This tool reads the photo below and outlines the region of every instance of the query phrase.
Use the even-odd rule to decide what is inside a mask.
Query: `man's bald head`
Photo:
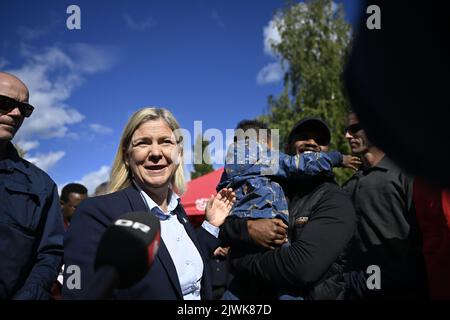
[[[11,109],[7,106],[2,109],[0,105],[0,151],[4,150],[5,143],[13,139],[23,122],[24,117],[18,107]],[[26,103],[28,103],[29,94],[28,89],[22,81],[13,75],[4,72],[0,72],[0,95],[14,100],[18,102]]]
[[[5,72],[0,72],[0,94],[11,98],[20,102],[28,102],[29,96],[29,92],[27,87],[20,79],[13,75]]]

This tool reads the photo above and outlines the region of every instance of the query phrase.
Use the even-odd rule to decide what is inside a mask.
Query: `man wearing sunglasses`
[[[343,187],[352,197],[358,219],[357,232],[352,242],[350,258],[351,271],[346,275],[346,280],[349,287],[348,298],[399,299],[415,299],[426,298],[428,293],[421,237],[418,228],[413,200],[413,178],[407,175],[386,156],[384,152],[370,142],[356,115],[352,112],[348,117],[348,125],[345,134],[353,153],[361,157],[363,164],[360,170],[355,173]],[[380,270],[378,287],[374,271],[367,272],[369,266],[377,266]],[[370,275],[374,275],[369,285],[367,281]]]
[[[11,142],[26,117],[30,116],[34,109],[28,102],[29,94],[26,85],[16,77],[8,73],[0,72],[0,300],[7,299],[51,299],[50,289],[58,274],[60,268],[63,251],[63,224],[56,185],[46,173],[24,159],[20,158],[16,150]]]

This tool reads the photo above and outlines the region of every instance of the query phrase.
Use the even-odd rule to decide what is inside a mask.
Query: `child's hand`
[[[346,168],[350,168],[356,171],[357,171],[359,167],[362,163],[359,157],[354,156],[350,155],[343,155],[343,157],[342,166]]]
[[[236,195],[234,191],[230,188],[222,188],[216,195],[212,195],[208,201],[206,206],[205,211],[206,220],[213,225],[217,227],[221,226],[228,215],[233,205],[236,200]]]

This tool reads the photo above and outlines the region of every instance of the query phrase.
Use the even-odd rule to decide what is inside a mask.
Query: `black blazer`
[[[148,211],[146,206],[139,192],[134,185],[114,193],[87,199],[81,203],[76,212],[64,240],[64,257],[65,269],[63,295],[64,299],[80,299],[94,277],[94,264],[97,247],[103,233],[107,227],[123,214],[133,211]],[[127,289],[115,289],[113,295],[113,299],[149,299],[182,300],[183,297],[175,266],[162,239],[160,246],[154,262],[148,274],[137,284]],[[203,275],[201,283],[201,299],[212,299],[211,279],[207,265],[208,260],[214,250],[221,242],[202,228],[195,230],[189,222],[186,213],[180,203],[175,210],[176,215],[197,248],[202,258],[204,264]],[[78,265],[81,271],[81,289],[68,289],[66,281],[74,272],[66,273],[70,265]]]

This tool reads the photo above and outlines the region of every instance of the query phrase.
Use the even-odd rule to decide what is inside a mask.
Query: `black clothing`
[[[349,257],[352,274],[349,275],[350,286],[354,288],[356,296],[378,298],[423,298],[427,296],[426,273],[422,249],[422,239],[416,218],[415,209],[413,203],[413,178],[401,171],[386,155],[377,165],[357,172],[343,187],[351,195],[358,218],[357,231],[353,240]],[[367,276],[367,268],[372,265],[377,265],[381,272],[381,291],[368,290],[365,284]]]
[[[95,276],[95,262],[96,252],[103,233],[111,224],[125,213],[136,211],[148,211],[148,208],[135,184],[131,185],[125,188],[109,194],[87,199],[78,207],[71,224],[65,236],[64,241],[65,246],[64,259],[66,267],[71,265],[76,265],[81,269],[80,289],[73,289],[71,281],[65,281],[63,288],[63,298],[68,299],[81,299],[89,289],[89,284]],[[136,284],[128,288],[114,290],[112,298],[120,300],[183,300],[183,295],[179,278],[171,255],[162,238],[161,239],[155,259],[147,274]],[[202,299],[212,299],[211,277],[207,264],[212,253],[219,245],[220,241],[203,228],[194,229],[188,221],[187,216],[182,205],[178,204],[173,212],[186,231],[187,235],[192,241],[202,258],[203,264],[203,274],[201,280],[201,289],[200,293]],[[64,275],[66,279],[72,276],[67,268]],[[155,215],[155,210],[150,213]]]
[[[400,166],[415,175],[423,177],[450,188],[450,170],[446,167],[430,165],[430,150],[439,151],[439,163],[450,163],[450,150],[448,146],[450,139],[448,81],[438,81],[448,76],[449,64],[449,46],[445,44],[450,35],[450,29],[448,25],[448,11],[445,7],[445,2],[436,2],[431,5],[425,5],[421,2],[382,0],[359,1],[359,20],[355,29],[355,36],[344,75],[344,79],[350,105],[358,116],[370,141],[383,150]],[[374,30],[367,27],[368,16],[365,12],[369,5],[377,5],[381,10],[381,29]]]
[[[355,213],[350,198],[334,181],[325,181],[321,179],[317,179],[302,183],[302,187],[294,186],[285,188],[286,194],[290,195],[289,208],[290,216],[293,216],[294,225],[289,225],[291,236],[290,245],[262,253],[246,255],[232,260],[231,264],[235,273],[242,277],[247,277],[251,276],[255,283],[259,283],[287,291],[291,294],[300,296],[306,299],[332,299],[343,298],[343,292],[344,282],[342,276],[345,249],[354,232],[355,224]],[[231,245],[239,243],[239,240],[251,241],[244,219],[236,219],[237,221],[227,218],[220,235],[223,241],[230,241]],[[309,206],[307,197],[313,199],[316,192],[322,192],[322,196]],[[310,207],[311,211],[307,215],[307,222],[301,223],[306,214],[303,209]]]
[[[50,289],[57,276],[60,269],[63,253],[63,237],[64,231],[59,199],[56,185],[50,177],[43,171],[19,156],[12,143],[8,143],[5,157],[0,160],[0,300],[5,299],[36,300],[51,299]]]
[[[219,300],[222,296],[224,292],[227,288],[232,276],[228,271],[227,261],[226,257],[217,256],[211,258],[208,263],[208,266],[210,270],[211,276],[212,282],[211,280],[213,291],[213,300]]]

